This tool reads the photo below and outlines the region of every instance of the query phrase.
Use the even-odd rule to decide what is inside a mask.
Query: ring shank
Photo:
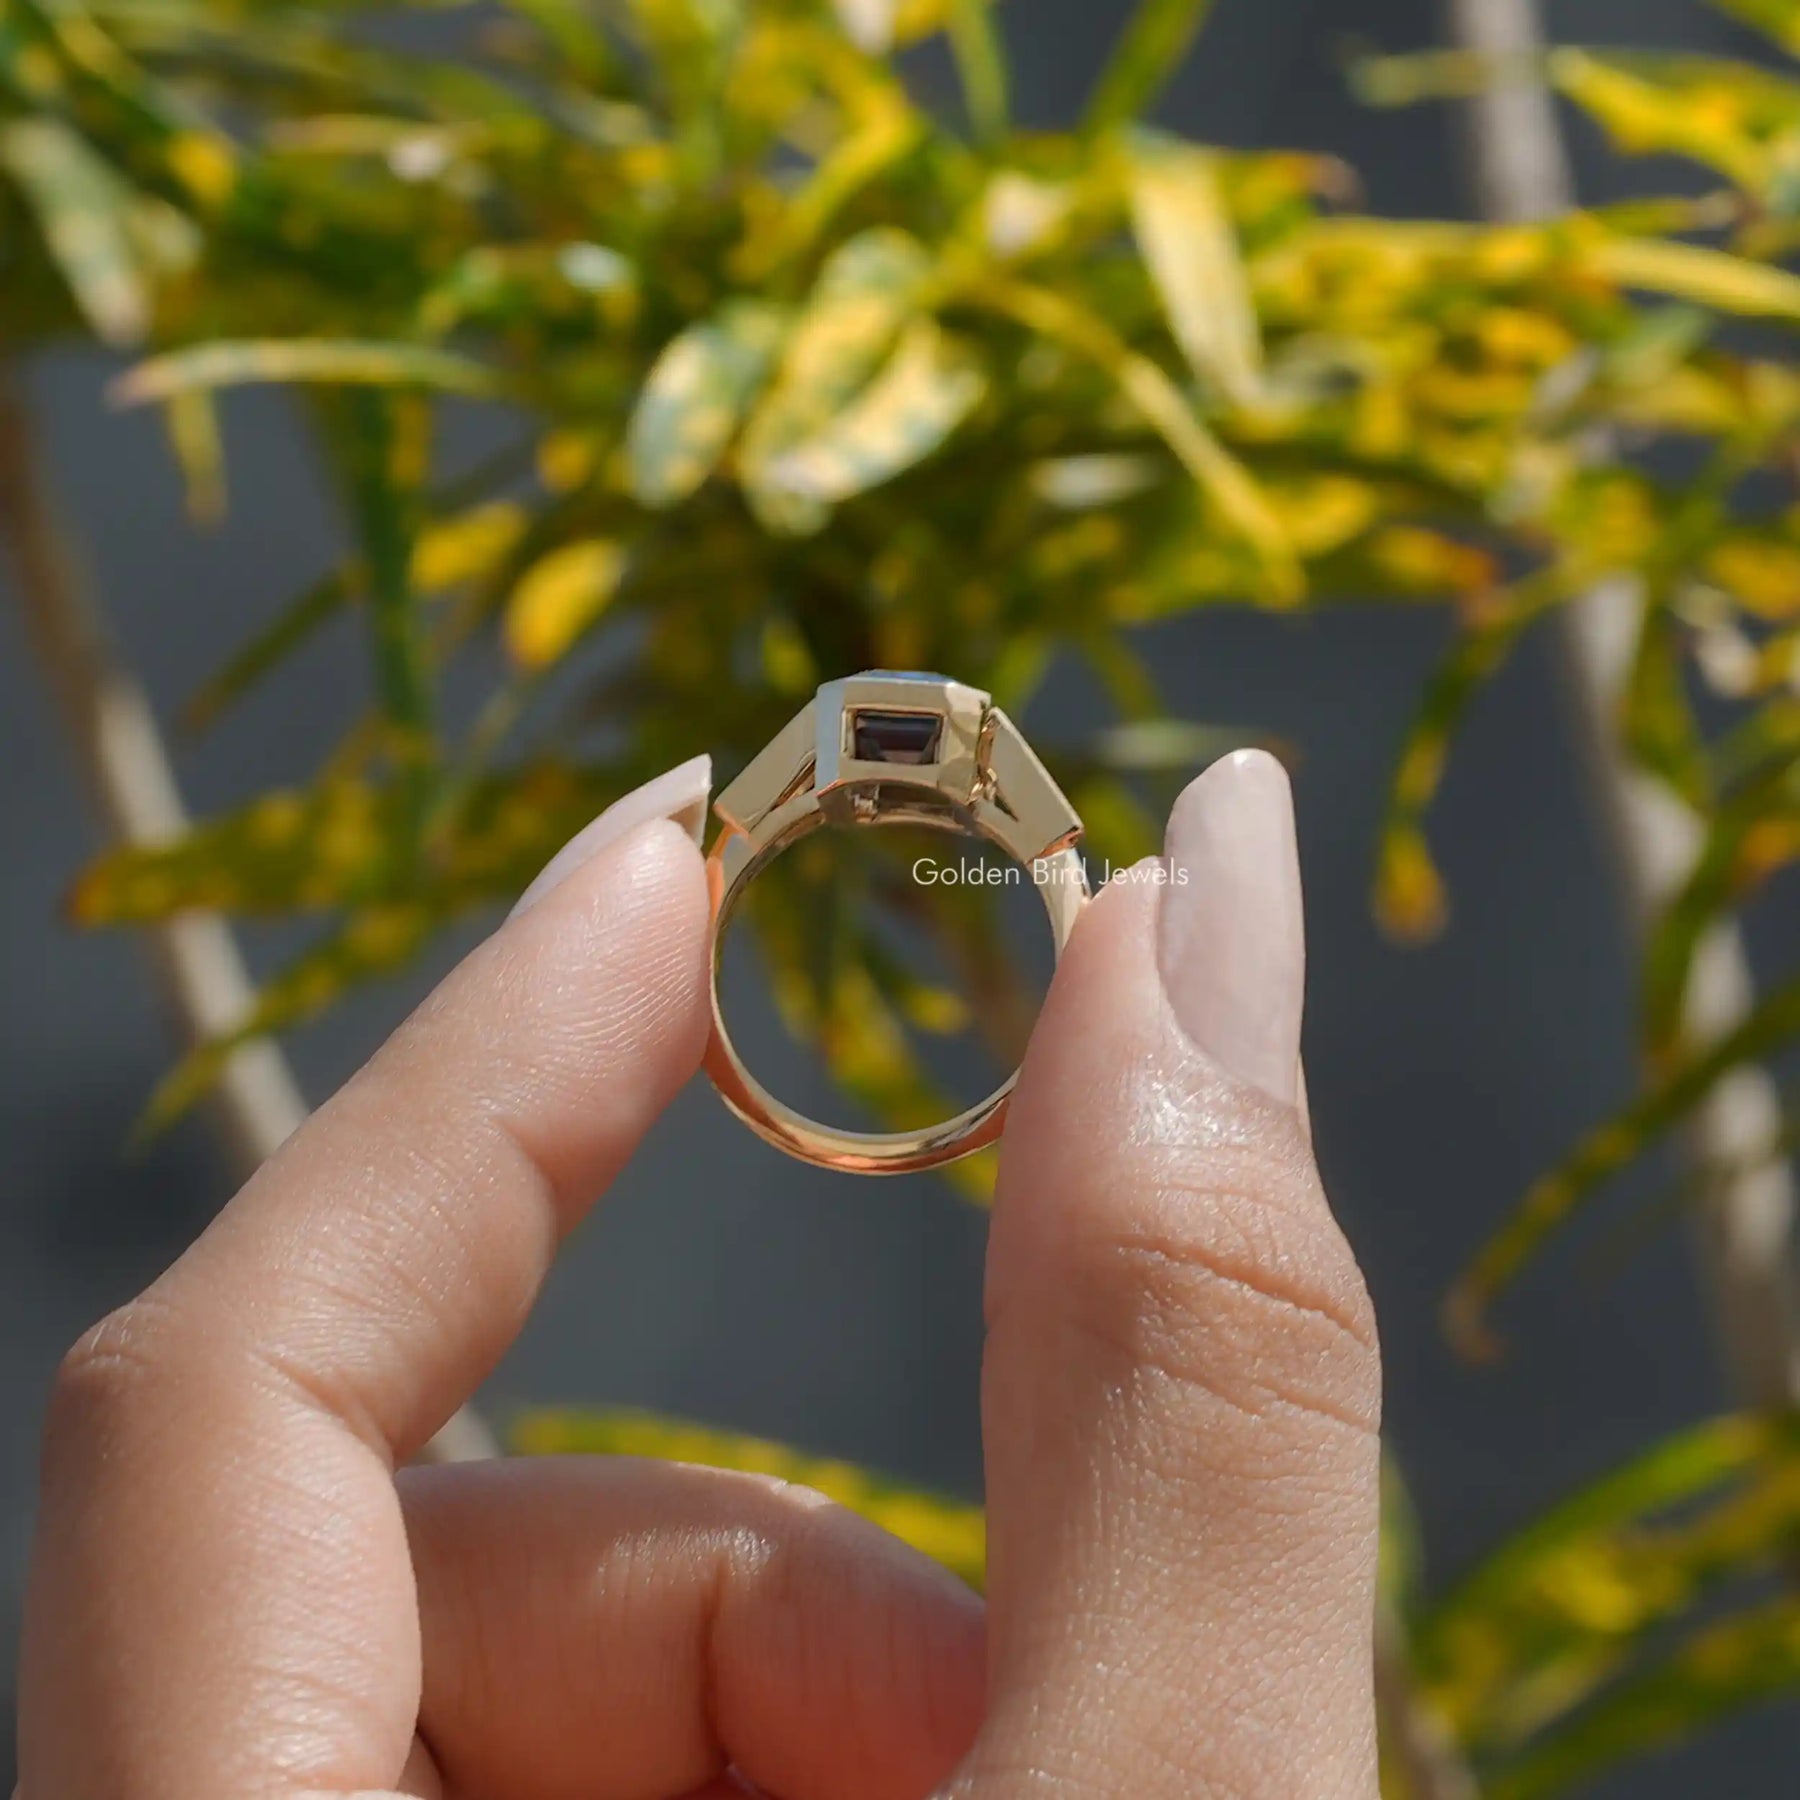
[[[736,905],[756,875],[785,849],[827,822],[816,806],[797,809],[783,828],[757,848],[742,831],[727,827],[714,843],[707,862],[713,917],[712,1031],[705,1059],[705,1069],[730,1110],[763,1139],[801,1160],[840,1171],[867,1174],[899,1174],[934,1168],[981,1150],[999,1139],[1017,1077],[1016,1072],[982,1102],[931,1127],[893,1133],[860,1133],[820,1124],[781,1102],[748,1072],[732,1043],[722,1016],[717,977],[724,932]],[[1048,912],[1057,958],[1061,955],[1090,891],[1079,850],[1071,843],[1028,866]],[[947,821],[918,817],[877,821],[924,823],[965,835],[975,835],[1009,849],[996,833],[978,829],[972,834]]]

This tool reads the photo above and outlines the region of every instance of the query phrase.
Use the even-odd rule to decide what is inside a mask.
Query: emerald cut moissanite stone
[[[925,766],[934,761],[942,730],[942,719],[936,714],[859,708],[853,715],[852,748],[857,761],[912,766]]]

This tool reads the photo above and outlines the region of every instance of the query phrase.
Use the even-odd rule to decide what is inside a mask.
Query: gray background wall
[[[1453,929],[1429,950],[1397,952],[1373,931],[1365,902],[1381,788],[1417,686],[1442,641],[1441,621],[1362,612],[1300,623],[1215,615],[1170,626],[1156,645],[1170,703],[1183,715],[1278,733],[1294,744],[1314,946],[1307,1051],[1322,1154],[1337,1205],[1369,1273],[1384,1324],[1391,1436],[1415,1483],[1434,1569],[1449,1576],[1508,1527],[1656,1433],[1708,1414],[1722,1399],[1678,1230],[1664,1231],[1620,1267],[1601,1241],[1563,1249],[1507,1309],[1511,1359],[1478,1373],[1451,1360],[1432,1323],[1436,1296],[1490,1222],[1629,1082],[1630,971],[1546,656],[1528,652],[1478,709],[1455,763],[1437,833],[1457,900]],[[542,1307],[482,1398],[498,1414],[525,1400],[598,1400],[648,1405],[841,1453],[972,1496],[980,1487],[976,1395],[982,1223],[928,1180],[863,1187],[801,1169],[747,1138],[699,1087],[683,1097],[557,1271]],[[163,1267],[224,1199],[230,1185],[201,1128],[186,1128],[135,1162],[118,1147],[168,1048],[139,953],[127,938],[70,936],[57,922],[58,895],[93,843],[56,729],[11,611],[0,605],[0,1539],[0,1686],[6,1681],[28,1535],[41,1393],[66,1342]],[[188,533],[154,424],[101,410],[98,366],[78,359],[41,368],[34,383],[67,504],[132,655],[165,705],[187,693],[214,658],[323,564],[335,530],[276,401],[247,395],[228,409],[235,498],[230,526],[208,539]],[[1459,212],[1463,194],[1453,126],[1437,112],[1371,116],[1344,95],[1338,49],[1348,29],[1398,49],[1433,40],[1429,0],[1224,0],[1213,34],[1165,107],[1171,123],[1224,142],[1307,144],[1351,157],[1379,210]],[[183,758],[191,799],[206,810],[306,768],[357,704],[358,669],[341,642],[307,654],[255,711]],[[1711,1786],[1745,1800],[1794,1792],[1794,1713],[1778,1709],[1594,1791],[1649,1800]],[[1017,0],[1018,81],[1027,111],[1050,121],[1075,105],[1120,7],[1084,0]],[[1570,0],[1554,19],[1561,37],[1748,45],[1688,0]],[[308,1091],[327,1093],[395,1020],[425,977],[363,997],[293,1045]],[[764,1047],[797,1096],[817,1075]],[[1590,195],[1617,178],[1590,164]]]

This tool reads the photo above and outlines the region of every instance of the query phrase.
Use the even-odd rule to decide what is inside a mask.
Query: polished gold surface
[[[706,1069],[728,1106],[759,1135],[803,1161],[852,1173],[891,1174],[932,1168],[979,1150],[999,1138],[1016,1075],[975,1107],[928,1129],[886,1134],[855,1133],[814,1122],[775,1098],[745,1069],[724,1027],[717,987],[719,948],[733,909],[756,874],[785,849],[821,826],[917,825],[992,841],[1028,870],[1046,905],[1058,957],[1090,892],[1078,846],[1082,822],[1009,718],[980,691],[942,677],[877,671],[825,684],[810,703],[719,796],[713,808],[723,826],[707,858],[714,919],[712,1026]]]

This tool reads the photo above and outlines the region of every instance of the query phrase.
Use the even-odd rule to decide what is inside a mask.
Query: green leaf
[[[1788,741],[1768,765],[1760,768],[1705,814],[1705,840],[1688,876],[1655,923],[1644,959],[1643,1032],[1651,1066],[1663,1065],[1679,1048],[1689,978],[1699,946],[1720,916],[1761,889],[1771,877],[1800,857],[1800,747]]]
[[[415,397],[379,389],[352,389],[324,397],[320,416],[343,486],[348,516],[359,547],[368,600],[369,647],[377,702],[391,730],[391,742],[406,763],[421,768],[432,759],[437,726],[435,676],[422,609],[411,579],[421,511],[421,491],[428,471],[430,416]]]
[[[1709,807],[1712,785],[1704,741],[1687,687],[1678,626],[1665,609],[1649,605],[1642,614],[1637,650],[1622,702],[1621,735],[1627,752],[1641,769],[1659,778],[1681,799],[1702,812]]]
[[[507,9],[532,22],[553,48],[561,64],[591,90],[604,91],[624,77],[620,61],[583,0],[504,0]]]
[[[192,908],[234,915],[262,915],[339,907],[380,890],[391,869],[390,798],[383,790],[359,778],[329,777],[307,791],[272,791],[231,814],[192,827],[186,835],[167,843],[116,849],[98,858],[79,878],[68,903],[74,918],[84,925],[146,924]]]
[[[1800,57],[1800,0],[1713,0],[1713,4],[1766,34],[1790,53]]]
[[[1008,130],[1010,107],[1010,79],[1005,54],[993,16],[994,0],[948,0],[948,32],[961,80],[964,97],[976,137],[984,143],[998,142]]]
[[[192,732],[206,730],[246,693],[349,605],[354,585],[343,572],[335,572],[310,585],[241,646],[189,699],[182,713],[183,722]]]
[[[19,118],[0,125],[0,163],[32,209],[50,253],[90,325],[104,343],[124,347],[140,342],[149,328],[152,306],[151,278],[133,242],[129,211],[134,201],[130,190],[103,158],[69,128],[52,118]]]
[[[745,13],[737,0],[629,0],[629,14],[636,24],[676,126],[676,136],[686,173],[693,179],[706,180],[717,170],[723,153],[721,92]]]
[[[511,1448],[520,1455],[569,1455],[641,1457],[766,1475],[816,1491],[868,1519],[952,1571],[977,1590],[985,1581],[985,1521],[981,1508],[911,1488],[843,1461],[809,1455],[765,1440],[624,1409],[533,1408],[518,1416],[508,1433]]]
[[[1800,1524],[1800,1448],[1794,1420],[1726,1418],[1679,1434],[1553,1507],[1488,1559],[1421,1623],[1414,1639],[1421,1696],[1469,1749],[1494,1759],[1561,1733],[1566,1719],[1608,1704],[1608,1683],[1632,1683],[1634,1658],[1659,1654],[1672,1622],[1699,1616],[1720,1586],[1768,1577],[1790,1556]]]
[[[361,599],[366,577],[358,561],[311,584],[252,636],[190,697],[181,714],[188,730],[203,731],[320,630]],[[422,525],[412,548],[411,583],[420,596],[440,594],[493,575],[526,532],[528,521],[523,509],[509,501],[488,501],[445,514]]]
[[[1495,1800],[1539,1800],[1566,1792],[1625,1760],[1671,1747],[1737,1713],[1786,1695],[1800,1685],[1800,1603],[1784,1598],[1699,1630],[1660,1661],[1626,1680],[1515,1763],[1498,1771],[1484,1790]]]
[[[1176,340],[1194,373],[1237,405],[1255,401],[1261,385],[1262,352],[1259,326],[1235,229],[1224,202],[1214,152],[1147,137],[1132,152],[1129,189],[1138,242],[1156,284]]]
[[[979,404],[987,389],[986,375],[972,347],[948,335],[933,319],[919,318],[909,324],[882,372],[823,430],[768,459],[758,471],[753,497],[760,508],[782,511],[789,506],[829,506],[878,486],[937,451]]]
[[[1749,1416],[1730,1416],[1693,1427],[1663,1441],[1553,1506],[1490,1554],[1426,1615],[1417,1637],[1420,1660],[1454,1712],[1467,1714],[1477,1702],[1466,1687],[1472,1678],[1482,1690],[1500,1678],[1509,1656],[1502,1641],[1506,1613],[1529,1602],[1548,1571],[1554,1578],[1571,1549],[1699,1499],[1746,1475],[1777,1451],[1792,1456],[1794,1435],[1791,1425]]]
[[[399,971],[420,952],[437,920],[431,907],[418,901],[368,907],[353,913],[343,926],[295,960],[260,991],[250,1013],[239,1025],[193,1050],[158,1084],[132,1134],[136,1143],[161,1134],[187,1113],[214,1087],[232,1055],[246,1044],[298,1025],[318,1015],[355,985]]]
[[[189,392],[173,396],[163,407],[165,429],[184,482],[189,519],[199,526],[217,524],[224,516],[227,505],[227,481],[222,437],[216,408],[209,393]]]
[[[1140,117],[1150,107],[1188,51],[1212,11],[1213,0],[1140,0],[1090,98],[1083,129],[1094,134],[1110,131]]]
[[[423,345],[319,339],[203,343],[143,361],[112,384],[108,392],[115,405],[130,406],[169,399],[179,393],[238,385],[303,383],[419,389],[476,396],[494,395],[501,386],[496,372],[460,356]]]
[[[626,439],[632,490],[642,505],[654,509],[671,508],[692,495],[715,470],[766,379],[781,344],[786,317],[780,308],[753,301],[730,302],[712,319],[691,327],[670,342],[655,362],[634,410]]]
[[[1537,1181],[1513,1214],[1489,1240],[1445,1301],[1445,1324],[1453,1340],[1472,1355],[1491,1355],[1494,1341],[1484,1322],[1486,1311],[1546,1241],[1609,1178],[1621,1171],[1689,1114],[1732,1070],[1767,1059],[1800,1033],[1800,977],[1769,991],[1740,1025],[1720,1039],[1689,1052],[1614,1120],[1590,1133],[1561,1167]]]
[[[897,170],[922,141],[925,124],[901,92],[888,95],[859,129],[836,145],[817,165],[780,214],[772,216],[765,230],[747,242],[734,267],[739,278],[749,281],[771,281],[792,266],[801,265],[826,237],[837,218],[885,175]]]
[[[1442,927],[1446,906],[1442,885],[1428,848],[1422,823],[1441,786],[1452,738],[1476,695],[1502,667],[1523,635],[1551,608],[1569,598],[1569,584],[1557,577],[1545,574],[1485,603],[1478,618],[1465,630],[1430,681],[1396,765],[1380,844],[1375,905],[1380,921],[1398,937],[1414,939],[1430,935]]]

